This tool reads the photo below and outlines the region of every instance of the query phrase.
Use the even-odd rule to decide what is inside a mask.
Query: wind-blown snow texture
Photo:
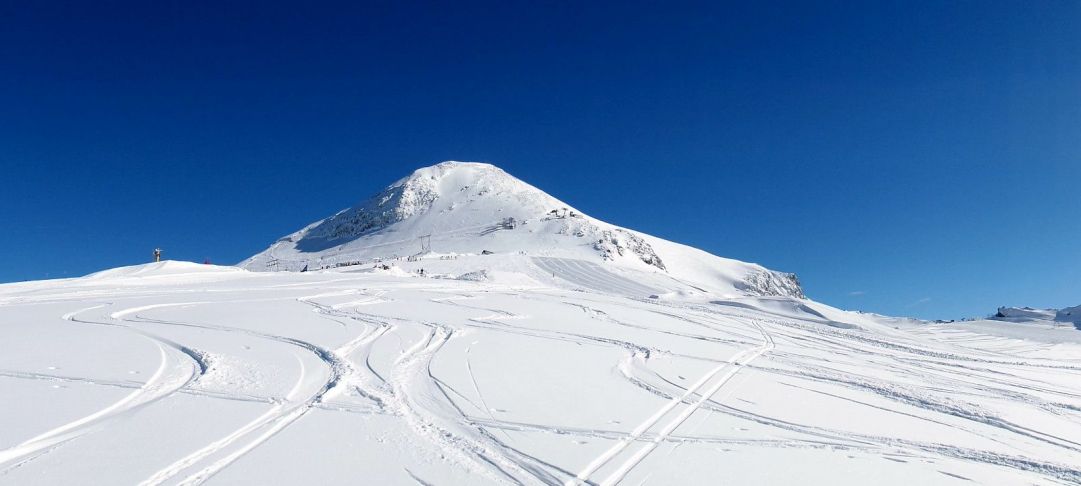
[[[777,273],[623,230],[560,210],[547,217],[552,201],[530,188],[520,210],[507,203],[522,195],[520,183],[490,166],[452,165],[418,171],[436,191],[396,191],[381,210],[377,199],[301,231],[247,262],[254,269],[275,258],[309,265],[309,272],[254,272],[228,267],[165,262],[108,270],[84,278],[0,285],[0,483],[5,484],[772,484],[1081,484],[1081,331],[1054,321],[929,323],[846,312],[795,296],[796,283]],[[516,222],[455,233],[457,217],[470,223],[492,200]],[[495,196],[450,197],[462,181],[446,179],[462,168],[493,178],[478,189],[471,174],[468,192]],[[432,227],[432,253],[401,261],[388,258],[417,244],[410,237]],[[382,256],[385,260],[316,271],[336,251],[357,260]],[[595,239],[574,235],[578,229],[622,236],[623,254]],[[309,238],[332,238],[334,243],[312,253],[296,247]],[[650,245],[656,260],[647,262],[633,236]]]

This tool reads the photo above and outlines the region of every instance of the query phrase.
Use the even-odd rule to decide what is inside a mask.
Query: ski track
[[[165,339],[143,331],[133,330],[158,347],[160,362],[155,372],[146,382],[120,400],[100,410],[39,434],[15,446],[0,452],[0,467],[17,467],[24,459],[59,446],[66,442],[95,430],[109,420],[130,414],[145,406],[171,395],[193,382],[205,369],[204,363],[196,352]],[[80,314],[105,307],[105,304],[99,304],[63,314],[60,319],[75,323],[127,327],[117,323],[87,321],[76,319]]]
[[[328,350],[314,344],[296,339],[259,333],[253,331],[237,330],[215,326],[215,329],[248,334],[297,347],[318,357],[328,369],[328,378],[314,391],[304,391],[307,377],[303,360],[296,358],[301,370],[298,381],[284,399],[269,410],[238,429],[176,461],[142,482],[141,486],[158,485],[217,456],[221,457],[191,474],[178,483],[186,486],[201,484],[302,417],[318,404],[346,377],[354,374],[354,367],[347,357],[352,352],[381,335],[373,330],[370,334],[362,333],[336,350]],[[354,294],[355,289],[300,297],[295,301],[316,306],[315,310],[325,313],[331,312],[325,307],[313,303],[316,298]]]
[[[578,260],[546,257],[537,257],[532,260],[541,269],[563,279],[591,289],[596,291],[631,297],[647,297],[660,291],[643,285],[612,273],[593,263]]]
[[[599,484],[606,485],[618,483],[631,469],[637,465],[692,414],[701,407],[702,403],[713,395],[743,367],[773,347],[773,343],[766,332],[758,326],[763,336],[763,345],[741,351],[725,362],[706,373],[680,396],[671,400],[635,428],[628,437],[622,439],[592,461],[572,479],[563,483],[568,486],[588,483],[592,475],[613,461],[625,450],[640,439],[650,430],[681,405],[685,405],[678,414],[663,426],[654,438],[629,457]],[[694,395],[699,395],[699,399],[689,402]]]
[[[0,376],[18,379],[67,381],[131,389],[122,399],[92,413],[40,433],[0,453],[0,464],[7,472],[85,434],[107,428],[115,420],[179,392],[211,399],[245,400],[270,405],[263,413],[154,472],[141,485],[177,484],[196,485],[207,481],[315,410],[353,414],[381,414],[401,420],[417,444],[487,482],[511,484],[618,485],[634,473],[640,481],[661,480],[643,466],[661,444],[713,444],[757,448],[801,448],[860,451],[874,455],[955,460],[1024,472],[1055,482],[1081,484],[1081,471],[1076,466],[1001,449],[1020,443],[1081,454],[1081,441],[1066,434],[1018,422],[980,405],[991,399],[1021,404],[1056,418],[1081,423],[1081,391],[1024,374],[1035,369],[1081,377],[1081,363],[1022,355],[1044,347],[1029,345],[997,346],[998,341],[975,335],[936,340],[928,331],[875,333],[834,327],[814,319],[801,320],[751,307],[669,303],[644,298],[657,291],[585,261],[534,257],[536,267],[593,293],[548,290],[532,293],[453,290],[420,280],[374,289],[357,287],[363,279],[336,279],[320,285],[304,283],[271,286],[288,296],[245,301],[291,301],[305,305],[348,336],[332,348],[293,337],[231,326],[227,323],[182,322],[186,308],[242,301],[189,299],[106,310],[116,303],[101,303],[64,313],[61,318],[75,325],[116,326],[144,337],[158,349],[159,364],[147,382],[96,379],[20,370],[0,370]],[[570,427],[556,423],[531,423],[497,418],[478,383],[470,357],[472,343],[450,358],[463,360],[466,381],[462,392],[440,377],[432,364],[449,342],[473,332],[491,332],[621,350],[617,376],[661,404],[630,429]],[[993,450],[885,436],[792,422],[738,404],[727,398],[759,376],[770,376],[781,384],[982,438]],[[208,369],[204,352],[161,336],[165,330],[239,334],[287,346],[301,371],[285,396],[253,396],[189,388]],[[690,355],[638,341],[550,328],[502,307],[488,296],[510,296],[576,308],[603,325],[712,345],[734,354],[727,358]],[[613,442],[579,469],[570,472],[515,445],[512,431],[565,435]],[[448,323],[387,316],[380,305],[398,301],[397,291],[429,295],[418,304],[453,306],[468,316]],[[747,438],[693,433],[709,418],[702,414],[721,414],[800,436],[792,439]],[[657,355],[714,363],[688,387],[654,366]],[[641,315],[675,320],[695,331],[673,330],[651,324],[647,318],[629,322],[604,312],[610,306],[634,309]],[[782,381],[786,379],[834,386],[885,401],[877,404]],[[35,297],[5,298],[5,305],[69,301],[60,294],[41,292]],[[373,363],[372,352],[377,343],[398,344],[400,352],[388,362]],[[122,298],[154,299],[169,293],[130,290]],[[436,478],[406,467],[406,476],[422,485]],[[848,361],[872,364],[876,374],[853,372]],[[79,317],[94,311],[102,313],[101,321]],[[94,292],[79,292],[81,298],[102,296]],[[320,293],[295,297],[306,288]],[[837,360],[817,359],[824,352]]]
[[[908,344],[886,343],[881,340],[851,335],[845,331],[827,327],[800,324],[759,312],[752,316],[707,310],[706,314],[752,321],[763,337],[763,345],[746,351],[750,356],[742,355],[732,361],[742,363],[739,367],[725,374],[682,413],[674,419],[658,434],[647,434],[641,425],[592,462],[581,472],[564,484],[593,484],[589,477],[634,442],[644,440],[649,441],[599,484],[617,484],[654,449],[699,408],[731,414],[727,410],[711,404],[713,395],[741,368],[776,346],[771,333],[766,333],[763,323],[778,326],[782,329],[798,330],[821,339],[823,335],[846,338],[839,341],[825,341],[829,346],[870,355],[889,350],[883,357],[909,365],[948,364],[940,361],[955,358],[966,361],[1022,366],[1035,365],[1029,361],[1013,361],[991,360],[973,356],[922,350]],[[848,442],[848,447],[858,447],[862,444],[874,444],[891,451],[903,450],[924,455],[929,454],[1021,470],[1068,482],[1078,482],[1079,477],[1076,471],[1068,466],[993,453],[941,445],[899,440],[891,440],[842,432],[832,433],[812,427],[789,427],[779,422],[762,421],[778,428],[798,431],[811,435],[823,435],[828,440]],[[1063,443],[1003,422],[963,412],[962,408],[932,406],[925,398],[913,399],[864,385],[863,389],[936,413],[951,415],[997,426],[1005,430],[1030,436],[1059,446]],[[472,319],[478,323],[491,323],[495,320],[515,317],[507,312],[462,304],[467,297],[438,298],[439,302],[494,312],[491,317]],[[672,401],[668,404],[683,404],[705,384],[701,383],[683,392],[683,396],[659,393]],[[706,316],[690,314],[678,318],[712,329],[716,328],[700,319]],[[568,333],[558,333],[567,338],[597,342],[596,338]],[[646,421],[646,429],[653,427],[665,415],[659,412]],[[1051,363],[1035,363],[1037,367],[1064,368]],[[644,354],[630,354],[631,359],[647,357],[650,351],[647,347]],[[594,316],[611,321],[615,320],[594,312]],[[571,303],[588,311],[588,305]],[[1076,411],[1076,407],[1067,405],[1066,410]],[[660,312],[671,317],[676,315]]]

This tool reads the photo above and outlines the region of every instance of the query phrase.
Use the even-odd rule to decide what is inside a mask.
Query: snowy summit
[[[655,284],[658,289],[689,293],[710,292],[718,296],[757,295],[804,297],[795,275],[771,271],[760,266],[714,256],[703,251],[609,224],[591,217],[488,163],[450,161],[419,169],[356,206],[319,221],[277,241],[271,247],[239,264],[252,271],[318,269],[380,261],[440,256],[451,257],[496,254],[502,268],[543,281],[550,280],[549,259],[573,259],[587,262]]]

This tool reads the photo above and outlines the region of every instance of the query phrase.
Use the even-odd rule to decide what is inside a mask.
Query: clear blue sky
[[[298,3],[186,2],[4,2],[0,10],[0,281],[64,277],[146,260],[159,244],[173,259],[235,263],[289,232],[359,200],[418,167],[449,159],[489,161],[601,219],[729,256],[800,274],[809,296],[836,306],[932,318],[984,315],[999,305],[1066,306],[1081,302],[1081,2],[894,2],[688,4],[567,2],[541,7],[525,3],[354,2],[311,8]]]

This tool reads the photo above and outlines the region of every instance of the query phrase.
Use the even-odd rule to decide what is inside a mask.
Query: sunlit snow
[[[489,165],[451,163],[424,169],[358,206],[284,238],[236,268],[168,261],[109,270],[82,278],[1,285],[0,296],[0,484],[628,484],[1081,484],[1081,331],[1051,313],[1029,320],[933,323],[842,311],[804,298],[795,278],[598,221]]]

